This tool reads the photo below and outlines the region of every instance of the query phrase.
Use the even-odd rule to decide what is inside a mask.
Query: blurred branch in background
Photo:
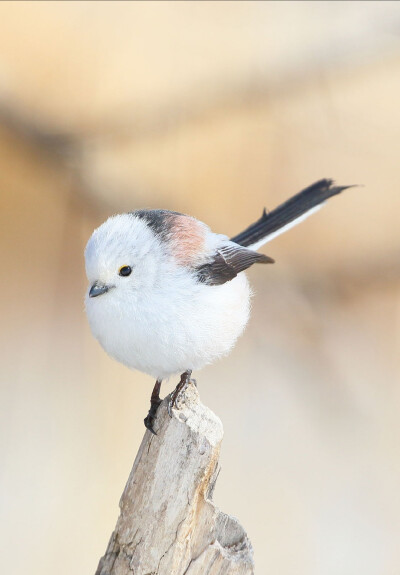
[[[93,213],[100,217],[107,213],[108,205],[101,202],[101,198],[94,199],[92,190],[82,176],[88,168],[84,166],[84,159],[82,150],[87,146],[95,145],[91,135],[87,144],[87,136],[65,133],[58,133],[43,125],[34,122],[32,118],[25,117],[7,106],[0,107],[0,125],[18,138],[23,140],[35,151],[43,154],[43,159],[50,162],[58,169],[69,174],[75,182],[71,187],[77,199]],[[381,284],[398,283],[400,278],[400,257],[396,254],[392,257],[385,255],[372,262],[368,254],[360,255],[358,261],[346,266],[342,261],[322,280],[318,278],[315,283],[310,283],[311,277],[307,266],[298,274],[299,285],[304,284],[304,289],[312,291],[315,295],[315,290],[328,293],[333,297],[351,293],[358,289],[374,289]],[[134,129],[130,137],[135,139],[139,137]],[[99,136],[100,140],[104,137],[108,140],[109,134]],[[360,195],[360,202],[365,191],[361,190]],[[371,276],[371,265],[375,273]],[[175,127],[180,122],[174,122]],[[134,193],[135,186],[131,189]],[[114,130],[110,129],[111,135]]]

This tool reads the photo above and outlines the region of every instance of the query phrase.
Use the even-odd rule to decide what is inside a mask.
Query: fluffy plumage
[[[96,230],[89,241],[86,250],[86,266],[89,283],[100,282],[113,288],[99,297],[92,298],[86,295],[86,311],[93,334],[111,356],[131,368],[140,370],[158,379],[164,379],[188,369],[197,369],[228,353],[247,323],[249,312],[250,289],[245,275],[241,274],[229,282],[212,287],[197,280],[195,267],[188,265],[182,265],[175,255],[175,237],[165,240],[152,230],[144,220],[133,213],[114,216]],[[205,231],[201,249],[198,253],[198,264],[205,264],[216,249],[230,243],[226,237],[214,234],[203,224],[194,220],[193,224]],[[120,277],[117,270],[128,264],[133,270],[129,277]]]
[[[106,351],[117,360],[133,369],[137,369],[161,380],[190,369],[198,369],[228,353],[242,332],[248,320],[250,307],[250,290],[244,270],[254,263],[273,263],[272,259],[251,249],[266,242],[270,236],[310,213],[321,203],[344,188],[334,188],[330,180],[321,180],[261,219],[230,241],[227,236],[213,233],[206,225],[192,217],[165,210],[140,210],[131,213],[113,216],[93,232],[85,251],[87,277],[92,288],[86,295],[86,310],[92,332]],[[133,270],[129,276],[120,277],[119,270],[127,265]]]

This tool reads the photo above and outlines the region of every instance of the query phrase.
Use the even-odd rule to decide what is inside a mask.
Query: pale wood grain
[[[200,402],[198,392],[194,385],[190,385],[186,391],[179,410],[174,409],[172,419],[167,415],[166,400],[160,406],[155,427],[157,437],[146,431],[120,502],[121,512],[104,557],[100,561],[96,575],[225,575],[252,575],[254,571],[252,547],[245,532],[236,519],[219,511],[211,500],[212,493],[218,473],[218,461],[223,432],[221,421],[206,407]]]

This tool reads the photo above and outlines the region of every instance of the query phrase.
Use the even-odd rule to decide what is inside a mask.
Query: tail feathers
[[[231,241],[245,247],[249,247],[255,250],[305,219],[310,215],[322,207],[323,203],[331,197],[340,193],[344,190],[353,186],[335,186],[333,180],[329,179],[321,179],[297,194],[282,204],[272,211],[268,213],[265,209],[261,218],[242,232],[231,239]]]

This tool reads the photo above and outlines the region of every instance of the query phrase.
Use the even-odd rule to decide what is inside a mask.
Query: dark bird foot
[[[158,434],[154,430],[154,424],[156,416],[157,411],[159,406],[162,401],[160,397],[161,380],[157,380],[154,386],[150,401],[151,405],[148,414],[144,420],[144,424],[147,429],[156,436]]]
[[[191,374],[193,370],[186,370],[181,376],[180,382],[178,384],[175,389],[171,394],[170,399],[168,403],[168,413],[171,418],[172,416],[172,408],[177,408],[177,404],[180,398],[188,387],[189,383],[193,383],[197,386],[196,381],[190,379]]]

